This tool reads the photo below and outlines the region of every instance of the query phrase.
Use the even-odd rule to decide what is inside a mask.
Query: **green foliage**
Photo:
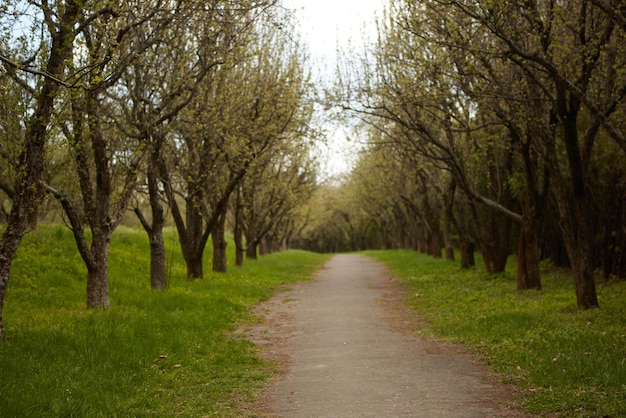
[[[572,292],[573,280],[570,275],[546,265],[542,268],[544,291],[516,291],[514,263],[509,263],[508,271],[491,277],[480,268],[460,270],[457,264],[406,251],[367,253],[375,258],[384,262],[411,287],[407,302],[431,325],[424,332],[458,343],[467,344],[505,380],[514,383],[524,392],[524,408],[533,413],[572,417],[620,416],[626,409],[626,305],[626,281],[613,281],[600,283],[597,288],[602,308],[583,311],[578,310]]]
[[[178,246],[172,231],[167,234],[169,282],[168,291],[151,291],[149,281],[149,246],[144,232],[121,227],[114,235],[111,243],[110,270],[111,311],[90,311],[85,308],[85,271],[70,232],[61,226],[41,226],[26,237],[15,260],[12,280],[4,310],[7,338],[0,346],[0,413],[1,417],[90,416],[223,416],[234,415],[235,396],[249,400],[274,369],[258,358],[251,343],[230,338],[228,333],[249,317],[249,310],[261,300],[269,297],[276,286],[307,279],[325,257],[310,253],[294,251],[267,256],[224,274],[207,274],[204,280],[188,281]]]

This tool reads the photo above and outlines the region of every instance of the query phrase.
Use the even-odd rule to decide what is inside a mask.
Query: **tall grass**
[[[530,412],[544,415],[570,417],[626,417],[626,281],[600,281],[597,287],[601,308],[585,311],[577,310],[572,277],[566,271],[555,269],[546,264],[542,267],[543,291],[516,291],[514,260],[509,263],[509,271],[496,275],[488,275],[481,266],[468,270],[460,270],[457,264],[408,251],[372,252],[367,254],[386,263],[396,275],[403,278],[410,288],[408,303],[431,324],[425,332],[456,342],[467,344],[506,380],[514,383],[524,391],[524,407]]]
[[[250,308],[270,295],[273,289],[282,284],[306,280],[326,257],[309,253],[292,251],[263,257],[240,268],[231,267],[227,274],[207,274],[204,280],[189,281],[185,277],[185,268],[172,231],[168,238],[168,256],[169,286],[166,292],[151,291],[149,281],[149,246],[144,232],[124,228],[115,233],[111,243],[110,266],[110,293],[112,309],[108,311],[91,311],[86,309],[85,268],[77,252],[70,232],[60,226],[42,226],[26,237],[15,260],[4,313],[7,338],[0,346],[0,417],[48,417],[71,416],[89,417],[140,416],[235,416],[235,399],[251,397],[272,371],[271,366],[259,360],[251,343],[230,338],[228,333],[249,316]]]

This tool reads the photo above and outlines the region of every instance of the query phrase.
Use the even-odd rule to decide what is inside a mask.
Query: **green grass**
[[[597,287],[601,308],[585,311],[577,310],[572,278],[565,272],[546,265],[542,266],[543,291],[516,291],[515,262],[510,262],[509,271],[494,276],[487,274],[481,266],[468,270],[459,269],[458,264],[407,251],[367,252],[367,254],[387,264],[395,275],[404,279],[411,289],[407,302],[430,324],[424,332],[453,342],[466,344],[507,381],[516,384],[524,393],[524,406],[528,412],[546,416],[581,417],[626,417],[626,281],[599,282]]]
[[[110,264],[110,312],[86,310],[85,269],[69,231],[60,226],[42,226],[26,237],[14,262],[4,313],[7,340],[0,344],[0,417],[237,416],[237,399],[252,399],[265,381],[274,371],[273,366],[260,360],[252,344],[229,336],[238,324],[250,319],[250,309],[260,301],[269,297],[277,286],[307,279],[327,257],[304,252],[292,251],[266,256],[255,262],[247,261],[242,268],[230,267],[227,274],[210,274],[210,250],[206,256],[205,280],[187,281],[177,241],[170,230],[167,237],[169,284],[166,292],[151,291],[149,283],[149,248],[146,236],[142,231],[124,228],[115,233],[111,243]]]
[[[42,226],[26,237],[14,262],[4,314],[7,340],[0,344],[0,417],[241,416],[237,401],[254,399],[267,378],[274,373],[273,366],[260,360],[252,344],[228,335],[250,317],[250,309],[280,285],[305,280],[327,257],[295,250],[263,257],[256,262],[247,261],[243,268],[230,267],[228,274],[212,274],[208,264],[211,254],[207,251],[206,279],[189,282],[176,239],[170,230],[167,235],[169,284],[167,292],[154,292],[149,287],[147,238],[141,230],[122,228],[112,239],[110,266],[111,312],[86,310],[85,281],[86,272],[69,231],[59,226]],[[597,285],[601,308],[582,312],[576,308],[572,279],[566,272],[543,265],[543,291],[516,292],[513,261],[505,273],[490,277],[481,267],[463,271],[452,263],[407,251],[367,252],[385,263],[410,286],[408,302],[430,325],[422,332],[467,345],[507,381],[515,384],[524,392],[524,407],[530,412],[546,416],[583,417],[626,416],[626,283],[622,281],[602,282]]]

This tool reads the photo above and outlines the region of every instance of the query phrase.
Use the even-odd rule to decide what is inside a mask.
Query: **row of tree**
[[[324,250],[335,250],[339,242],[343,248],[361,248],[373,245],[416,247],[441,257],[442,247],[450,258],[455,241],[460,248],[462,266],[472,265],[474,248],[480,249],[489,272],[503,271],[509,253],[516,250],[519,267],[517,280],[519,289],[541,289],[539,262],[545,258],[571,266],[576,286],[577,303],[581,310],[598,306],[594,274],[599,268],[605,276],[626,277],[626,77],[626,4],[620,0],[498,0],[482,1],[450,0],[389,0],[385,16],[379,20],[379,40],[357,60],[345,62],[335,94],[342,108],[361,119],[370,144],[344,186],[329,192],[340,196],[327,212],[334,221],[312,226],[301,244]]]
[[[107,266],[110,237],[130,207],[150,238],[152,287],[166,287],[163,229],[168,218],[175,225],[190,278],[202,277],[204,251],[211,237],[214,250],[213,269],[226,269],[224,231],[233,230],[238,264],[247,256],[254,259],[262,242],[270,249],[295,237],[295,245],[321,251],[337,251],[376,247],[411,247],[452,258],[458,245],[463,267],[472,266],[475,248],[480,250],[490,272],[502,271],[511,252],[517,251],[519,289],[541,289],[539,263],[544,257],[572,267],[579,308],[598,307],[593,271],[600,268],[605,276],[626,276],[626,104],[626,7],[621,0],[535,0],[531,1],[389,0],[376,43],[355,60],[344,60],[332,98],[342,110],[361,119],[369,144],[346,181],[316,189],[316,165],[311,156],[314,91],[291,24],[277,0],[245,1],[213,0],[73,0],[39,3],[23,0],[9,0],[0,5],[0,189],[5,196],[6,226],[0,240],[0,339],[2,335],[2,310],[10,277],[11,262],[25,232],[35,225],[53,195],[73,233],[87,269],[87,305],[92,308],[109,308]],[[298,208],[313,195],[309,209]]]
[[[215,0],[74,0],[47,2],[11,0],[0,5],[0,107],[0,188],[5,196],[6,227],[0,240],[0,335],[2,339],[2,310],[9,282],[11,262],[24,234],[35,225],[49,196],[53,196],[72,230],[79,251],[87,267],[87,306],[93,308],[109,309],[108,258],[110,237],[131,208],[150,238],[152,288],[163,289],[166,283],[163,229],[168,216],[175,224],[190,279],[203,277],[203,256],[210,237],[214,248],[213,269],[226,270],[224,233],[230,220],[235,234],[239,264],[243,252],[254,258],[262,241],[282,242],[298,228],[292,215],[297,205],[311,193],[316,181],[316,165],[310,153],[315,133],[311,128],[314,94],[304,56],[290,28],[290,17],[277,0],[243,1]]]

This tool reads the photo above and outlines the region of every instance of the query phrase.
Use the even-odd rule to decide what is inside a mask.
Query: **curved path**
[[[391,279],[381,264],[359,255],[337,255],[328,262],[312,282],[296,285],[289,291],[280,293],[261,307],[265,322],[252,330],[250,338],[263,349],[268,357],[281,363],[285,372],[278,381],[269,386],[263,400],[252,407],[253,414],[280,417],[521,417],[525,415],[508,408],[511,401],[511,389],[498,383],[476,359],[458,346],[425,340],[411,331],[411,325],[415,326],[416,318],[405,308],[399,283]]]

